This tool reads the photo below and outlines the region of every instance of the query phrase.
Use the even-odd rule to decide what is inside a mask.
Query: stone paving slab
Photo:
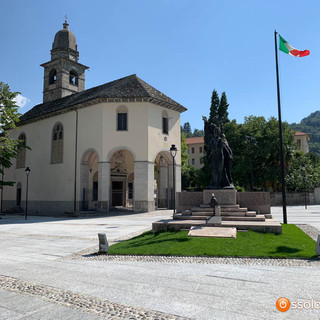
[[[208,237],[227,238],[236,238],[237,230],[236,228],[230,228],[210,227],[200,227],[194,226],[196,227],[191,227],[191,228],[188,234],[189,237]]]
[[[6,276],[0,275],[0,288],[6,290],[29,295],[44,299],[44,300],[68,307],[78,309],[85,312],[89,312],[111,320],[125,319],[140,320],[154,319],[161,320],[188,320],[186,318],[140,308],[132,307],[120,304],[90,296],[71,292],[48,286],[39,285],[29,282]]]

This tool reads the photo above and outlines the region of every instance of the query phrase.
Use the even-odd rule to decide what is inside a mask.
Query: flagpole
[[[274,33],[275,43],[275,50],[276,66],[277,88],[278,111],[279,132],[280,144],[280,152],[281,172],[282,194],[283,216],[283,223],[287,225],[287,219],[286,200],[286,193],[285,188],[286,190],[285,177],[285,172],[283,144],[282,133],[281,109],[280,98],[280,91],[279,78],[278,61],[277,40],[277,33],[275,29]]]

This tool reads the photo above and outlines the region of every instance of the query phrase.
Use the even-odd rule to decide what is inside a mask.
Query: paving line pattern
[[[126,319],[131,320],[188,320],[188,318],[181,317],[160,312],[149,310],[143,308],[133,307],[116,303],[87,295],[79,294],[49,286],[39,285],[8,276],[0,275],[0,288],[9,291],[17,293],[24,294],[35,297],[41,298],[46,301],[90,313],[112,320]]]

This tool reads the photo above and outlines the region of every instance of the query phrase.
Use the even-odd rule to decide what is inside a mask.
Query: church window
[[[52,136],[51,158],[51,164],[62,163],[63,161],[63,127],[61,123],[56,123],[53,129]]]
[[[168,134],[169,130],[169,122],[168,113],[165,111],[163,111],[162,114],[162,133],[164,134]]]
[[[71,69],[69,79],[69,83],[74,85],[78,86],[78,75],[76,71],[72,70]]]
[[[127,131],[128,129],[128,114],[127,107],[123,106],[119,106],[117,110],[117,130],[120,131]]]
[[[25,167],[26,155],[26,147],[25,149],[26,143],[26,137],[24,133],[21,133],[18,138],[18,141],[19,139],[22,145],[22,147],[20,150],[17,155],[16,162],[16,168],[23,168]]]
[[[52,69],[49,74],[49,85],[51,84],[55,84],[57,79],[57,77],[56,70],[54,69]]]

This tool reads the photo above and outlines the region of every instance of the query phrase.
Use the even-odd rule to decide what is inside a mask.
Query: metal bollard
[[[99,243],[99,253],[107,253],[109,249],[109,245],[107,239],[106,234],[102,233],[98,233]]]

